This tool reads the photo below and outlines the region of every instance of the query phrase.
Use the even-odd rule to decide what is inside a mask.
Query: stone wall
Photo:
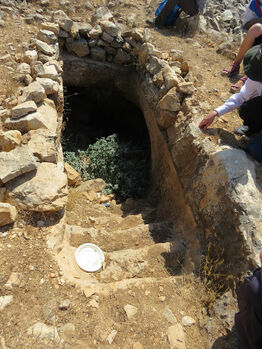
[[[64,169],[60,139],[63,104],[63,83],[78,86],[91,86],[107,80],[143,111],[151,142],[153,188],[160,196],[159,211],[168,215],[179,223],[178,229],[183,233],[187,244],[188,257],[187,262],[189,266],[198,261],[201,251],[211,244],[215,255],[224,257],[224,263],[221,267],[221,272],[237,274],[247,269],[250,263],[254,263],[259,249],[261,249],[261,232],[260,193],[256,185],[255,167],[253,161],[249,160],[243,151],[228,147],[216,146],[198,130],[199,117],[201,109],[194,95],[194,80],[180,51],[176,48],[169,53],[158,51],[150,42],[150,36],[147,30],[134,29],[126,30],[116,23],[110,11],[103,6],[94,13],[92,23],[75,23],[61,11],[53,13],[53,23],[42,23],[36,38],[24,53],[21,64],[17,67],[17,75],[27,85],[18,92],[16,102],[9,108],[1,110],[1,119],[4,127],[0,135],[0,169],[1,195],[3,203],[7,200],[15,206],[31,211],[38,211],[42,212],[63,210],[67,200],[67,180]],[[1,208],[5,215],[4,225],[10,223],[15,219],[14,208],[10,206],[9,220],[5,220],[7,207]]]

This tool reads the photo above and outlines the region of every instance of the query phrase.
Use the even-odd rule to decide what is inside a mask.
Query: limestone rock
[[[100,21],[100,24],[105,32],[110,35],[110,36],[115,37],[119,35],[120,31],[119,27],[117,25],[110,21]]]
[[[178,95],[175,87],[173,87],[173,88],[169,90],[167,94],[159,101],[158,105],[162,110],[175,111],[179,111],[180,109],[180,103]]]
[[[5,307],[11,303],[13,299],[13,295],[6,295],[8,296],[4,296],[0,297],[0,311],[2,311]]]
[[[67,186],[67,178],[64,172],[54,164],[50,163],[40,163],[36,171],[33,171],[12,181],[7,184],[8,194],[11,200],[15,201],[17,205],[27,210],[32,211],[44,212],[47,211],[57,211],[63,208],[66,204],[68,191]]]
[[[174,123],[176,119],[175,114],[175,112],[173,112],[166,110],[160,110],[160,111],[157,118],[157,122],[160,127],[166,129]]]
[[[66,310],[68,309],[70,305],[70,300],[68,299],[66,299],[59,304],[59,309],[62,310]]]
[[[37,38],[42,41],[48,43],[46,44],[51,44],[57,42],[57,37],[53,31],[51,31],[44,29],[40,29],[37,35]]]
[[[57,161],[57,142],[56,144],[57,137],[56,133],[53,132],[47,129],[40,129],[36,130],[32,130],[27,133],[27,138],[28,136],[29,140],[27,144],[28,147],[31,151],[40,161],[41,162],[47,162],[56,163]]]
[[[191,326],[195,324],[196,322],[194,319],[188,316],[184,316],[182,319],[182,324],[185,326]]]
[[[4,132],[5,131],[0,131],[0,150],[3,151],[8,152],[13,149],[20,145],[22,141],[22,137],[21,133],[17,130],[11,130]]]
[[[16,218],[17,212],[15,207],[7,203],[0,203],[0,226],[2,226],[13,223],[14,222]]]
[[[16,71],[18,71],[16,72],[23,75],[30,74],[31,74],[31,68],[29,64],[25,63],[20,63],[22,64],[19,64]]]
[[[172,311],[171,311],[169,307],[166,307],[163,312],[163,316],[164,316],[166,320],[172,324],[176,324],[177,322],[177,320],[175,316]]]
[[[79,40],[74,40],[73,42],[65,44],[69,52],[70,51],[71,51],[77,55],[77,56],[82,57],[89,55],[90,51],[88,44],[88,43],[85,39],[81,39]]]
[[[37,106],[35,102],[33,101],[28,101],[23,103],[22,103],[13,108],[12,109],[12,113],[11,111],[12,118],[18,118],[26,115],[31,112],[33,112],[37,110]]]
[[[59,80],[59,75],[56,68],[54,64],[50,64],[46,63],[44,66],[44,72],[39,73],[38,76],[42,78],[48,78],[57,81]]]
[[[92,17],[92,21],[96,23],[96,22],[103,21],[109,21],[113,19],[113,15],[112,14],[108,8],[104,6],[100,7],[95,11],[95,12]]]
[[[161,60],[156,57],[152,56],[150,56],[149,60],[148,58],[148,63],[146,64],[146,68],[148,72],[149,72],[153,75],[159,73],[165,65],[165,63]]]
[[[102,29],[99,24],[95,25],[89,32],[89,36],[91,39],[95,39],[99,38],[99,37],[102,33]]]
[[[117,331],[115,330],[114,330],[108,335],[107,340],[109,344],[110,346],[114,340],[115,336],[117,335]]]
[[[67,175],[68,181],[68,185],[71,186],[79,186],[81,183],[81,174],[79,173],[72,167],[67,163],[65,163],[65,171]]]
[[[25,173],[35,170],[37,166],[36,162],[30,150],[25,146],[21,146],[14,149],[9,152],[0,152],[0,182],[5,183]]]
[[[53,15],[53,20],[58,23],[60,28],[61,28],[66,32],[70,32],[71,28],[72,28],[73,22],[62,10],[57,10]]]
[[[59,25],[55,23],[45,22],[43,24],[42,22],[40,26],[42,30],[43,29],[44,29],[52,32],[57,35],[59,34]]]
[[[81,184],[77,189],[76,187],[75,191],[84,192],[92,191],[96,192],[100,192],[104,189],[106,188],[106,184],[104,180],[99,178],[98,179],[90,180],[81,183]]]
[[[39,322],[33,325],[27,330],[27,334],[30,336],[33,336],[37,338],[38,339],[48,339],[57,342],[59,341],[59,336],[57,330],[55,326],[47,326],[46,324]]]
[[[10,290],[14,287],[18,287],[24,284],[23,279],[23,274],[18,272],[12,272],[7,282],[4,286],[5,289],[9,289]]]
[[[27,101],[32,100],[36,103],[39,103],[43,101],[46,96],[44,88],[36,81],[35,81],[23,89],[22,97],[21,95],[19,98],[19,103],[22,103]]]
[[[88,38],[88,35],[90,31],[92,28],[91,24],[87,23],[78,23],[78,27],[79,33],[82,37]]]
[[[124,64],[130,62],[131,58],[131,57],[128,53],[123,50],[124,49],[119,48],[116,55],[114,59],[114,63],[119,64]]]
[[[165,66],[163,70],[163,76],[165,83],[166,88],[169,90],[174,87],[178,85],[179,84],[179,80],[176,74],[173,69],[168,66]]]
[[[128,304],[124,306],[124,309],[129,320],[133,318],[136,314],[138,310],[136,307],[129,304]]]
[[[38,76],[42,73],[44,73],[44,65],[41,61],[37,61],[33,63],[32,66],[33,70],[33,74],[36,76]]]
[[[167,335],[169,340],[170,346],[171,349],[186,349],[185,340],[185,334],[181,324],[180,325],[179,323],[172,326],[167,329]]]
[[[10,119],[10,118],[5,121],[5,126],[10,129],[19,129],[23,134],[31,130],[35,130],[41,128],[45,128],[50,130],[56,133],[58,122],[58,118],[55,106],[53,101],[49,99],[45,99],[41,104],[38,109],[35,113],[28,114],[27,116],[17,119]]]
[[[179,92],[186,94],[191,95],[194,93],[195,89],[195,88],[192,82],[181,82],[179,83],[177,88]]]
[[[62,326],[60,330],[61,330],[61,335],[64,340],[68,341],[72,340],[72,336],[73,338],[75,334],[75,325],[72,323],[66,323],[66,324]]]
[[[45,54],[50,56],[54,54],[55,54],[55,49],[51,46],[45,42],[44,42],[40,40],[36,40],[36,46],[39,51]]]
[[[53,94],[58,92],[59,88],[59,83],[49,78],[43,78],[37,77],[36,80],[45,90],[46,95],[48,95]]]

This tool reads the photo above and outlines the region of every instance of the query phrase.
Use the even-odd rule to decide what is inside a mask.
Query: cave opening
[[[64,121],[62,139],[64,156],[66,161],[81,174],[83,180],[98,178],[103,178],[107,184],[106,193],[114,193],[120,199],[126,199],[127,197],[140,198],[145,196],[150,186],[150,172],[151,160],[149,135],[142,111],[133,103],[125,98],[120,92],[108,84],[83,87],[66,86],[64,90],[65,103],[64,114]]]

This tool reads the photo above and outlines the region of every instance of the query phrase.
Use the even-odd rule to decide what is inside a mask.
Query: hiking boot
[[[154,26],[155,24],[155,20],[153,19],[150,19],[146,20],[146,23],[151,26]]]
[[[241,136],[247,136],[251,134],[249,133],[253,133],[252,132],[248,126],[242,125],[243,126],[239,126],[234,129],[234,133]]]

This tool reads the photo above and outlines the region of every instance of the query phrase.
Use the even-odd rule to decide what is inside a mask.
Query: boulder
[[[115,37],[119,35],[120,31],[119,27],[117,25],[110,21],[106,20],[107,21],[100,21],[100,24],[105,32],[110,35],[110,36]]]
[[[45,42],[44,42],[40,40],[36,40],[36,46],[39,51],[45,54],[50,56],[54,54],[55,54],[55,49],[51,46]]]
[[[57,81],[59,80],[59,75],[55,66],[55,65],[47,63],[44,66],[44,71],[39,73],[38,76],[42,78],[48,78]]]
[[[52,94],[57,93],[59,89],[59,83],[49,78],[43,78],[37,77],[36,80],[45,90],[46,95],[48,95]]]
[[[0,203],[0,226],[2,226],[13,223],[15,221],[17,214],[16,208],[13,206],[7,203]]]
[[[17,129],[23,133],[25,133],[31,130],[35,130],[41,128],[45,128],[50,130],[56,132],[58,124],[58,117],[54,102],[49,99],[45,99],[41,104],[36,112],[27,115],[18,119],[12,119],[8,118],[5,122],[5,126],[10,129]]]
[[[59,167],[51,163],[41,163],[36,170],[17,178],[12,181],[7,183],[7,187],[9,198],[17,204],[20,208],[30,211],[44,212],[57,211],[65,207],[67,200],[68,189],[67,186],[67,176]]]
[[[22,103],[13,108],[11,114],[12,118],[18,118],[26,115],[31,112],[35,112],[37,110],[37,106],[35,102],[33,101],[28,101],[23,103]]]
[[[27,330],[27,334],[34,337],[38,340],[39,339],[47,339],[51,340],[55,342],[59,342],[60,340],[57,329],[55,326],[49,326],[43,323],[39,322],[33,325]]]
[[[43,23],[41,23],[41,29],[44,29],[52,32],[56,34],[57,36],[59,33],[59,25],[55,23],[45,22]]]
[[[51,44],[57,42],[57,38],[56,34],[52,31],[51,31],[44,29],[40,29],[37,35],[37,38],[42,41],[48,43],[46,44]]]
[[[175,87],[172,87],[167,93],[159,102],[158,105],[159,108],[163,110],[174,111],[179,111],[180,109],[180,105],[179,96],[177,92]]]
[[[116,55],[114,59],[114,63],[119,64],[124,64],[130,62],[131,58],[131,57],[128,53],[123,50],[124,49],[119,48]]]
[[[19,103],[22,103],[27,101],[32,100],[36,103],[39,103],[43,101],[46,96],[44,88],[36,81],[35,81],[23,89],[22,95],[19,98]]]
[[[171,349],[186,349],[185,338],[185,334],[181,324],[180,325],[179,323],[169,327],[167,330],[167,334]]]
[[[37,166],[36,162],[32,153],[26,146],[20,146],[8,152],[0,152],[0,183],[6,183],[11,180],[25,173],[35,170]]]
[[[56,163],[57,161],[57,137],[56,133],[53,132],[47,129],[41,129],[43,128],[36,130],[32,130],[27,133],[29,140],[27,144],[27,145],[30,150],[40,161],[41,162],[47,162]]]
[[[0,150],[3,151],[8,152],[13,149],[20,145],[22,141],[22,137],[21,133],[17,130],[11,130],[4,132],[5,131],[0,131]]]
[[[73,21],[61,10],[57,10],[59,11],[54,12],[53,17],[53,21],[59,24],[59,27],[63,29],[66,32],[70,32],[71,29],[73,25]]]
[[[88,47],[88,43],[85,39],[81,39],[79,40],[75,40],[66,44],[68,51],[72,51],[74,53],[78,56],[81,57],[87,56],[90,52],[89,45]]]
[[[95,22],[102,21],[108,21],[113,20],[113,16],[109,9],[107,7],[103,6],[100,6],[95,12],[92,17],[92,22],[97,23]]]
[[[67,174],[68,181],[68,185],[71,186],[79,186],[81,183],[81,174],[79,173],[72,167],[67,163],[64,164],[66,174]]]

